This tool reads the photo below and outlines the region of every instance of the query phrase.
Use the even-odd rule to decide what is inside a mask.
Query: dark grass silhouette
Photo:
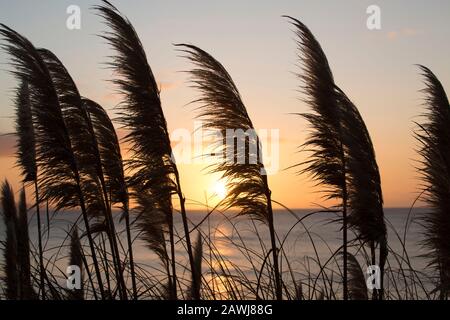
[[[348,263],[348,298],[351,300],[368,300],[367,287],[365,276],[363,271],[358,261],[354,255],[348,253],[347,261]]]
[[[303,23],[291,17],[287,17],[294,26],[299,50],[299,58],[303,65],[302,73],[297,76],[302,82],[302,88],[307,96],[307,101],[313,113],[298,114],[309,122],[312,131],[302,147],[311,152],[311,156],[305,161],[297,165],[303,167],[299,173],[309,173],[313,179],[323,186],[324,197],[328,199],[337,199],[341,201],[343,242],[343,294],[344,300],[348,300],[348,293],[347,280],[348,276],[347,261],[348,203],[348,193],[346,181],[346,160],[343,139],[342,111],[339,103],[333,76],[326,57],[320,45],[311,32]]]
[[[232,138],[233,145],[224,144],[215,152],[219,154],[229,154],[228,148],[232,149],[232,157],[227,157],[214,168],[211,172],[220,172],[227,181],[228,194],[222,204],[229,208],[235,207],[240,209],[240,215],[247,215],[267,224],[270,232],[272,257],[274,269],[274,279],[276,286],[275,298],[282,300],[282,281],[278,263],[278,252],[274,228],[271,193],[269,188],[260,150],[260,143],[251,120],[243,103],[238,90],[231,77],[223,66],[208,53],[193,45],[181,44],[177,45],[180,49],[195,66],[189,73],[191,76],[193,85],[200,93],[200,97],[195,101],[199,103],[199,118],[206,121],[206,127],[218,130],[223,137],[227,138],[227,130],[242,130],[243,134],[236,134]]]
[[[177,299],[177,285],[174,238],[172,195],[176,195],[179,199],[186,243],[193,281],[196,279],[194,270],[195,266],[185,206],[185,199],[181,189],[179,173],[173,157],[166,120],[162,109],[159,89],[139,38],[131,23],[109,2],[104,1],[104,5],[95,7],[98,14],[112,31],[104,33],[103,38],[107,40],[116,53],[110,66],[119,75],[120,79],[112,81],[117,85],[124,98],[120,106],[121,111],[119,121],[129,132],[123,140],[130,144],[131,158],[127,163],[127,169],[133,172],[128,182],[140,204],[145,203],[145,207],[140,206],[140,226],[151,249],[158,253],[164,264],[169,264],[169,258],[165,243],[165,233],[169,234],[170,243],[171,275],[168,274],[171,297]],[[160,229],[156,234],[152,231]]]
[[[99,198],[92,196],[92,177],[89,179],[93,171],[93,164],[87,162],[84,156],[92,157],[91,151],[84,148],[90,144],[83,141],[83,129],[78,133],[78,128],[70,127],[70,116],[63,113],[64,101],[60,101],[61,96],[66,94],[70,96],[74,92],[58,92],[48,66],[39,52],[28,40],[5,25],[0,25],[0,33],[6,41],[4,48],[12,57],[12,63],[15,68],[13,72],[19,81],[28,83],[29,87],[34,127],[36,162],[39,169],[38,180],[42,198],[47,200],[53,204],[57,210],[64,208],[71,208],[80,206],[82,212],[86,230],[101,296],[105,297],[99,266],[90,228],[89,217],[97,216],[97,211],[89,210]],[[76,147],[70,139],[74,137],[81,143]],[[65,107],[72,107],[68,100]]]
[[[38,243],[39,265],[40,273],[39,275],[42,299],[45,299],[45,287],[44,282],[45,274],[43,258],[41,221],[40,214],[39,191],[37,180],[37,172],[36,159],[35,142],[30,95],[28,83],[22,82],[19,88],[18,88],[15,102],[16,108],[16,133],[18,138],[17,149],[17,164],[22,169],[23,183],[31,182],[34,184],[36,212],[38,228]]]
[[[31,280],[29,236],[28,233],[28,214],[26,204],[25,194],[23,190],[20,195],[19,210],[17,210],[13,191],[7,181],[2,184],[0,197],[2,208],[2,214],[4,223],[6,227],[6,236],[4,254],[4,271],[5,275],[3,281],[6,287],[6,298],[12,300],[29,300],[37,298],[34,291]]]
[[[96,216],[98,222],[105,227],[105,232],[108,238],[111,251],[114,251],[113,260],[114,270],[119,292],[123,300],[127,297],[125,290],[125,286],[121,271],[120,255],[117,242],[115,227],[112,219],[111,208],[109,201],[109,195],[104,176],[102,163],[97,138],[86,105],[81,97],[75,84],[68,72],[63,65],[54,54],[47,50],[40,49],[40,53],[44,60],[49,70],[58,95],[62,112],[69,131],[71,145],[74,151],[79,155],[77,159],[78,165],[84,178],[84,188],[88,190],[86,198],[87,210]]]
[[[361,263],[378,264],[388,285],[373,293],[373,298],[398,299],[448,299],[450,285],[448,241],[449,157],[449,103],[442,86],[429,69],[421,67],[425,80],[426,108],[425,119],[415,134],[421,144],[419,149],[424,198],[431,209],[423,218],[425,243],[434,273],[429,275],[415,269],[405,249],[407,220],[403,237],[393,230],[403,252],[395,252],[388,245],[380,176],[370,135],[357,108],[335,83],[325,54],[309,29],[298,20],[290,18],[298,37],[299,55],[303,68],[299,76],[312,113],[302,114],[313,129],[304,145],[312,154],[303,164],[302,173],[309,173],[323,188],[326,197],[339,200],[339,207],[324,210],[342,213],[343,244],[325,262],[320,258],[316,246],[329,246],[304,225],[304,221],[318,212],[311,212],[300,218],[296,212],[273,200],[263,165],[259,139],[236,85],[224,67],[208,53],[193,45],[182,45],[178,47],[195,66],[189,72],[193,85],[200,93],[199,117],[225,137],[227,129],[241,129],[243,135],[236,134],[216,150],[230,158],[209,169],[221,173],[228,183],[228,194],[221,204],[212,209],[204,203],[205,215],[200,224],[190,228],[178,171],[172,151],[158,87],[139,38],[130,21],[107,1],[94,9],[111,30],[102,35],[115,51],[110,66],[118,77],[114,81],[123,98],[120,104],[118,121],[128,133],[123,141],[131,145],[130,160],[123,161],[115,128],[107,113],[99,104],[82,96],[64,65],[51,51],[34,47],[26,38],[4,25],[0,25],[2,47],[11,57],[12,71],[19,83],[14,103],[16,108],[17,163],[21,170],[24,187],[33,189],[36,203],[28,209],[24,189],[20,195],[17,209],[13,191],[6,181],[1,188],[1,215],[6,230],[3,242],[3,277],[0,298],[17,299],[87,300],[92,299],[239,299],[369,299]],[[49,248],[43,240],[53,227],[49,210],[55,214],[64,209],[75,209],[80,215],[57,248]],[[288,258],[284,246],[294,229],[306,236],[315,252],[313,257]],[[272,202],[281,205],[297,221],[281,239],[275,230]],[[68,264],[78,266],[82,272],[80,290],[68,290],[60,286],[67,276],[58,266],[63,258]],[[141,239],[161,262],[159,267],[149,267],[133,260],[137,237]],[[226,235],[219,229],[203,228],[212,213],[219,215],[232,231],[233,236]],[[246,263],[240,265],[226,257],[219,247],[224,240]],[[29,212],[37,213],[37,247],[29,240]],[[173,198],[178,198],[182,220],[181,231],[173,223]],[[251,248],[240,226],[242,222],[260,244],[260,249]],[[48,230],[41,230],[40,205],[47,203]],[[113,207],[118,207],[125,226],[121,231],[113,215]],[[188,264],[181,254],[175,255],[176,243],[186,249]],[[437,274],[440,281],[431,291],[426,285]],[[261,239],[268,230],[270,240],[268,245]],[[193,245],[190,238],[194,230],[199,233]],[[292,265],[303,258],[303,269]],[[230,215],[230,209],[239,209],[239,216]],[[347,233],[353,233],[355,238],[349,242]],[[126,244],[121,243],[123,233]]]
[[[335,83],[326,57],[320,45],[311,32],[302,22],[291,17],[287,17],[295,28],[299,50],[298,55],[303,67],[301,72],[298,76],[302,83],[302,89],[307,96],[306,101],[313,112],[300,114],[310,125],[311,130],[308,138],[302,146],[305,150],[311,152],[311,157],[298,165],[303,167],[300,173],[308,173],[322,186],[325,198],[330,199],[337,199],[341,201],[343,241],[343,299],[348,300],[348,254],[347,249],[348,239],[347,235],[349,227],[355,229],[360,240],[370,245],[372,264],[376,264],[375,248],[378,244],[380,251],[378,265],[383,270],[387,253],[386,227],[384,222],[383,203],[379,170],[370,136],[363,120],[358,110],[345,94]]]
[[[418,168],[423,184],[423,198],[430,208],[428,213],[421,218],[424,226],[424,244],[429,251],[430,265],[434,267],[439,276],[439,281],[436,288],[441,299],[448,299],[450,292],[450,249],[449,245],[450,213],[450,105],[445,91],[441,83],[431,70],[424,66],[419,66],[423,76],[425,87],[422,91],[425,96],[424,105],[426,109],[423,115],[424,121],[419,123],[415,135],[419,143],[418,153],[421,157]]]
[[[122,218],[125,219],[126,227],[128,252],[133,293],[133,298],[137,300],[137,290],[135,273],[130,220],[129,205],[129,196],[128,191],[121,153],[119,141],[112,122],[105,110],[97,103],[89,99],[83,98],[83,102],[87,110],[97,142],[105,181],[106,191],[109,196],[111,205],[119,204],[123,213]]]

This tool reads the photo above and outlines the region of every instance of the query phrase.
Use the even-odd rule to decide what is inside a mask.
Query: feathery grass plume
[[[299,114],[310,123],[311,132],[302,147],[311,152],[311,158],[297,165],[306,166],[299,173],[308,173],[319,184],[326,188],[324,192],[326,199],[340,199],[343,213],[343,277],[344,297],[345,301],[348,297],[347,278],[347,206],[348,195],[346,183],[346,168],[341,121],[343,117],[338,99],[334,79],[326,57],[319,43],[311,32],[301,21],[285,15],[293,25],[298,39],[296,40],[299,51],[298,56],[302,63],[302,73],[297,75],[302,82],[302,88],[307,97],[307,103],[314,113]]]
[[[338,100],[341,105],[343,114],[342,120],[343,134],[343,139],[346,155],[346,172],[349,210],[348,220],[349,226],[356,231],[359,239],[364,243],[368,243],[371,251],[371,263],[374,265],[378,263],[381,271],[381,286],[379,296],[375,290],[373,296],[382,299],[383,295],[383,284],[384,268],[388,253],[387,244],[387,231],[384,217],[383,200],[380,175],[372,142],[366,126],[357,108],[339,88],[337,88],[338,96]],[[379,245],[379,258],[377,263],[375,249]]]
[[[126,227],[128,249],[130,264],[130,269],[134,299],[137,299],[137,293],[133,254],[130,222],[129,213],[129,196],[125,176],[119,141],[114,126],[107,113],[102,106],[91,100],[84,98],[83,101],[89,114],[97,139],[107,190],[107,192],[110,196],[110,200],[112,204],[121,204],[123,213],[123,218],[125,219]]]
[[[201,289],[202,269],[203,249],[203,245],[202,236],[200,232],[198,232],[197,240],[196,241],[193,249],[195,265],[195,273],[192,274],[195,275],[196,279],[192,279],[188,297],[193,300],[193,297],[200,297],[201,299]]]
[[[6,298],[13,300],[28,300],[35,299],[36,295],[33,289],[31,279],[30,248],[29,244],[28,219],[25,194],[24,190],[21,191],[19,205],[19,212],[17,212],[13,191],[7,180],[2,184],[1,191],[1,201],[3,218],[6,228],[6,238],[4,252],[4,270],[5,276],[3,280],[6,287]]]
[[[439,283],[436,289],[440,292],[440,299],[448,299],[450,294],[450,186],[450,106],[446,93],[441,83],[431,70],[424,66],[419,66],[424,78],[425,87],[422,91],[425,95],[425,105],[426,111],[423,115],[425,120],[416,131],[415,135],[420,144],[417,152],[421,157],[418,168],[423,184],[423,198],[429,207],[429,211],[421,219],[425,228],[424,237],[424,246],[429,249],[428,256],[430,260],[430,265],[436,268],[439,278]]]
[[[199,118],[206,121],[206,127],[218,130],[226,140],[234,139],[220,145],[216,154],[227,154],[227,159],[223,159],[211,171],[216,172],[221,172],[223,178],[227,178],[228,194],[223,203],[229,208],[233,207],[240,208],[240,215],[248,215],[268,225],[270,233],[275,282],[275,292],[277,299],[282,299],[282,281],[278,266],[278,253],[273,222],[271,195],[261,155],[259,140],[251,120],[242,101],[238,90],[231,77],[223,66],[208,53],[193,45],[179,44],[180,50],[187,54],[187,59],[195,65],[194,69],[189,71],[192,78],[193,87],[199,90],[202,96],[194,102],[200,103],[200,111]],[[230,138],[231,130],[235,133]]]
[[[52,76],[39,51],[27,39],[5,25],[0,24],[0,34],[6,42],[2,47],[5,51],[11,55],[12,65],[16,69],[11,72],[22,82],[26,82],[29,86],[30,100],[32,110],[36,147],[36,164],[39,169],[39,188],[42,192],[42,198],[50,201],[57,209],[75,207],[80,206],[88,237],[92,258],[97,276],[98,284],[102,297],[104,293],[102,280],[92,237],[89,231],[89,220],[84,193],[85,189],[79,169],[78,160],[75,154],[76,150],[72,146],[68,128],[64,120],[57,90],[54,86]]]
[[[112,204],[120,204],[124,207],[128,206],[129,199],[128,198],[127,187],[125,181],[125,174],[123,169],[121,152],[118,138],[113,125],[106,111],[97,103],[89,99],[83,98],[83,103],[85,106],[92,124],[97,143],[106,184],[106,190]]]
[[[348,260],[348,268],[349,276],[348,280],[349,298],[351,300],[368,300],[367,286],[365,277],[360,265],[356,258],[352,253],[348,253],[347,262]]]
[[[23,182],[30,182],[36,180],[37,173],[36,160],[35,142],[30,98],[29,86],[26,82],[22,82],[18,88],[16,94],[15,104],[16,108],[16,131],[18,139],[17,148],[17,162],[21,169],[22,170]]]
[[[3,257],[3,264],[4,274],[3,281],[5,288],[5,295],[8,300],[17,300],[21,298],[20,285],[22,279],[19,272],[18,263],[19,259],[17,253],[17,214],[13,191],[8,182],[9,181],[4,181],[1,187],[1,211],[6,229],[6,236]]]
[[[35,190],[35,202],[37,222],[38,240],[39,277],[42,294],[42,298],[45,299],[45,281],[44,283],[45,273],[43,259],[42,237],[39,196],[39,191],[37,181],[37,174],[36,157],[35,142],[33,122],[29,88],[28,84],[26,82],[22,82],[17,90],[15,102],[16,108],[16,134],[18,138],[17,149],[17,163],[22,170],[23,182],[33,182]]]
[[[28,213],[26,201],[26,196],[25,191],[23,188],[20,193],[18,216],[17,223],[17,235],[16,237],[18,242],[17,245],[17,254],[18,260],[19,272],[21,279],[20,284],[21,286],[22,298],[28,300],[35,299],[36,295],[33,288],[31,280],[30,248],[30,243],[28,227]]]
[[[68,129],[72,145],[72,148],[77,156],[78,166],[81,175],[83,190],[86,200],[87,210],[94,215],[98,213],[104,213],[98,218],[105,221],[106,231],[111,249],[116,278],[119,291],[122,299],[126,299],[126,289],[121,269],[120,254],[118,248],[114,223],[113,221],[109,199],[108,189],[106,185],[98,142],[92,122],[86,107],[71,76],[59,59],[51,52],[45,49],[40,49],[39,52],[47,66],[52,78],[59,100],[63,116]]]
[[[175,194],[179,197],[184,231],[191,270],[194,273],[194,265],[193,256],[188,224],[185,207],[185,199],[181,189],[179,175],[172,153],[167,125],[161,105],[159,89],[139,38],[130,21],[125,17],[110,2],[104,1],[103,5],[94,7],[112,31],[106,32],[103,36],[115,50],[116,54],[110,64],[112,68],[121,78],[113,81],[120,89],[125,98],[119,106],[121,111],[119,119],[120,123],[130,131],[123,140],[131,145],[131,156],[126,168],[133,173],[129,180],[129,186],[134,189],[134,194],[145,193],[145,197],[152,197],[151,202],[156,203],[156,210],[166,210],[165,212],[171,246],[172,274],[172,296],[176,297],[176,280],[175,255],[172,205],[168,205],[171,201],[171,195]]]
[[[376,264],[375,249],[379,245],[379,265],[383,275],[384,266],[387,258],[387,232],[384,218],[383,201],[380,176],[373,146],[368,130],[357,108],[340,88],[334,83],[333,76],[326,57],[319,44],[307,27],[296,19],[288,17],[297,28],[298,44],[301,51],[300,57],[304,62],[304,74],[299,76],[304,83],[305,91],[309,98],[307,101],[315,113],[303,115],[311,124],[313,131],[304,145],[313,152],[312,159],[305,162],[306,168],[302,171],[312,174],[314,179],[330,188],[327,192],[327,198],[337,198],[342,200],[343,223],[344,300],[348,291],[346,287],[347,271],[347,227],[354,229],[359,239],[369,244],[372,258],[372,264]],[[383,286],[382,286],[379,297],[382,298]]]
[[[132,195],[136,202],[136,206],[135,210],[137,214],[136,219],[137,228],[141,231],[141,238],[149,249],[155,253],[160,259],[167,274],[167,287],[163,288],[163,298],[174,300],[176,297],[175,284],[172,282],[177,280],[170,271],[171,261],[168,254],[165,237],[169,230],[174,225],[170,225],[167,218],[167,213],[172,210],[172,205],[169,198],[163,199],[159,198],[148,188],[136,186],[132,189],[137,191]]]
[[[80,239],[78,235],[78,229],[75,225],[71,235],[70,250],[70,257],[69,264],[77,266],[80,268],[80,272],[81,280],[80,278],[81,288],[79,289],[74,289],[69,291],[69,300],[84,300],[83,274],[83,262],[84,258],[82,249]]]

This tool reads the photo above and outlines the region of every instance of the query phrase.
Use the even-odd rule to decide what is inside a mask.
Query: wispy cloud
[[[173,82],[165,81],[163,81],[158,83],[159,89],[162,91],[164,91],[176,88],[178,86],[177,83]]]
[[[413,37],[421,35],[424,33],[422,30],[420,30],[412,28],[403,28],[399,30],[388,31],[386,35],[388,39],[392,41],[396,40],[400,38]]]

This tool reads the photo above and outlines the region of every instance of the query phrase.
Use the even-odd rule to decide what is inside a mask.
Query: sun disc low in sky
[[[227,190],[225,182],[221,180],[216,180],[218,181],[215,181],[212,189],[213,193],[213,196],[223,199],[225,198],[227,194]]]

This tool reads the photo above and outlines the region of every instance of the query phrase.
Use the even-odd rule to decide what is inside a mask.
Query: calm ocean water
[[[307,214],[315,210],[294,210],[297,217],[286,211],[277,210],[274,217],[276,230],[279,239],[284,242],[283,248],[297,279],[303,282],[309,276],[318,272],[319,264],[323,265],[341,245],[341,235],[339,223],[330,221],[338,217],[333,213],[318,213],[304,219],[302,224],[296,222]],[[264,250],[261,246],[261,240],[268,248],[269,241],[267,227],[260,223],[253,224],[246,218],[236,217],[235,219],[232,212],[224,214],[216,213],[210,215],[199,228],[213,241],[214,246],[213,250],[220,253],[222,260],[227,263],[229,270],[233,273],[235,264],[250,278],[254,276],[248,259],[239,248],[244,244],[249,249],[260,255]],[[44,233],[45,257],[54,261],[48,270],[56,274],[60,274],[67,264],[67,231],[75,223],[78,216],[75,212],[62,212],[51,217],[49,234],[47,230],[46,214],[42,214]],[[420,256],[424,253],[420,245],[422,228],[414,221],[424,209],[414,209],[411,214],[412,222],[409,226],[406,233],[406,249],[413,268],[420,271],[426,270],[426,260]],[[398,237],[403,238],[409,209],[405,208],[389,208],[384,210],[388,227],[388,239],[390,248],[401,256],[403,249]],[[137,239],[134,246],[135,261],[151,272],[161,268],[160,262],[152,252],[146,248],[143,242]],[[36,218],[33,214],[30,218],[30,235],[33,245],[37,247],[36,236],[37,232]],[[192,223],[191,227],[198,224],[205,216],[206,212],[196,211],[189,214],[189,218]],[[177,247],[177,258],[182,260],[180,265],[187,265],[184,247],[180,243]],[[175,217],[176,228],[180,235],[183,231],[179,213]],[[388,260],[394,270],[398,265],[398,259],[391,255]],[[330,270],[338,269],[337,263],[332,261],[329,265]],[[0,236],[4,237],[4,226],[0,223]],[[364,271],[367,262],[359,259]],[[208,257],[208,248],[204,248],[204,257]],[[357,247],[349,249],[351,253],[356,253]],[[196,239],[197,231],[193,231],[192,239]],[[123,225],[118,222],[118,230],[123,229]],[[125,247],[125,233],[121,239]],[[259,260],[255,257],[254,263]],[[209,267],[204,265],[205,270]]]

